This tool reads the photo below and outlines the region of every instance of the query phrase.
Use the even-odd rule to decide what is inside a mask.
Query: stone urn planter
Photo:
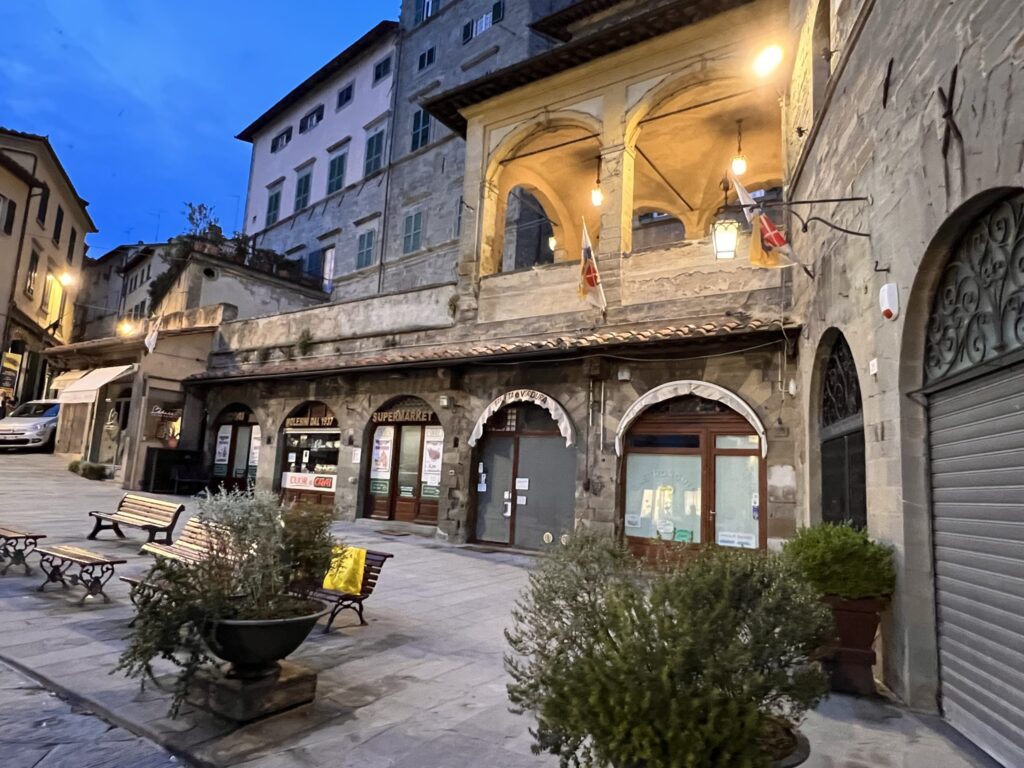
[[[846,599],[833,595],[828,595],[823,599],[831,607],[835,621],[838,645],[829,649],[830,654],[823,660],[830,679],[830,686],[833,691],[868,696],[876,693],[872,668],[876,660],[876,655],[872,647],[880,621],[880,613],[886,605],[885,601],[879,598]]]
[[[210,648],[217,656],[230,664],[227,673],[228,677],[246,680],[254,680],[274,675],[279,670],[279,662],[295,651],[307,637],[319,619],[331,609],[320,601],[309,600],[309,614],[289,618],[246,620],[219,620],[211,623],[206,634],[206,641]]]

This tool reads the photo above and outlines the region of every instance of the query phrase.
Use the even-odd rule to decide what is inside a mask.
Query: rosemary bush
[[[321,508],[301,507],[284,510],[275,494],[259,491],[222,491],[199,501],[199,518],[210,525],[211,534],[207,556],[192,564],[158,557],[145,578],[146,584],[131,590],[137,614],[125,648],[114,671],[156,682],[153,664],[160,658],[181,669],[174,685],[171,715],[176,715],[200,669],[217,661],[205,641],[211,621],[230,619],[274,619],[308,615],[315,610],[303,596],[318,585],[331,567],[333,548],[338,545],[330,535],[331,513]]]
[[[831,614],[790,565],[775,556],[710,549],[696,558],[663,563],[658,571],[644,576],[637,561],[617,543],[584,533],[538,567],[513,612],[513,626],[506,634],[512,650],[506,657],[510,699],[516,712],[530,712],[537,718],[534,751],[557,754],[562,766],[611,766],[622,768],[759,768],[793,746],[785,728],[794,724],[826,693],[825,677],[810,656],[831,631]],[[779,749],[778,733],[786,737]]]

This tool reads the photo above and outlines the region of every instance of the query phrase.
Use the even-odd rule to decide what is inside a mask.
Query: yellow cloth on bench
[[[355,595],[361,594],[362,583],[367,551],[365,548],[351,547],[334,547],[334,553],[335,557],[331,567],[324,579],[323,588],[330,590]]]

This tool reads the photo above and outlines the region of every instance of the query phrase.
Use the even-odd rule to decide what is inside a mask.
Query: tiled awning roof
[[[550,357],[560,353],[582,356],[601,350],[685,341],[705,340],[770,331],[796,331],[800,326],[788,322],[784,324],[777,319],[751,318],[746,319],[724,318],[719,321],[700,324],[686,324],[655,328],[638,328],[550,335],[516,340],[499,340],[443,344],[415,347],[399,347],[371,352],[356,352],[346,355],[267,362],[247,362],[233,361],[231,365],[210,370],[203,374],[191,377],[192,381],[223,381],[243,379],[282,378],[320,376],[359,370],[493,361]]]

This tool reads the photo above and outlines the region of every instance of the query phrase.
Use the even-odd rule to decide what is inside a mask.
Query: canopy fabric
[[[87,371],[78,369],[63,372],[53,379],[50,384],[50,389],[61,390],[65,388],[73,382],[78,380],[87,374]]]
[[[547,410],[558,427],[561,436],[565,438],[567,447],[573,446],[575,442],[575,433],[571,419],[560,403],[553,398],[537,390],[525,389],[508,391],[491,402],[478,418],[468,441],[469,446],[474,447],[483,435],[484,428],[488,420],[504,406],[517,402],[525,402],[532,403]]]
[[[63,389],[58,398],[61,403],[92,403],[96,401],[99,390],[106,385],[134,372],[136,368],[135,364],[95,369],[90,371]]]
[[[754,429],[760,440],[762,459],[767,457],[767,439],[765,427],[754,409],[736,394],[725,388],[708,382],[692,380],[680,380],[663,384],[649,391],[635,401],[627,410],[620,422],[617,431],[615,441],[616,455],[622,456],[624,438],[634,420],[646,409],[658,403],[674,398],[691,394],[722,403],[743,416]]]

